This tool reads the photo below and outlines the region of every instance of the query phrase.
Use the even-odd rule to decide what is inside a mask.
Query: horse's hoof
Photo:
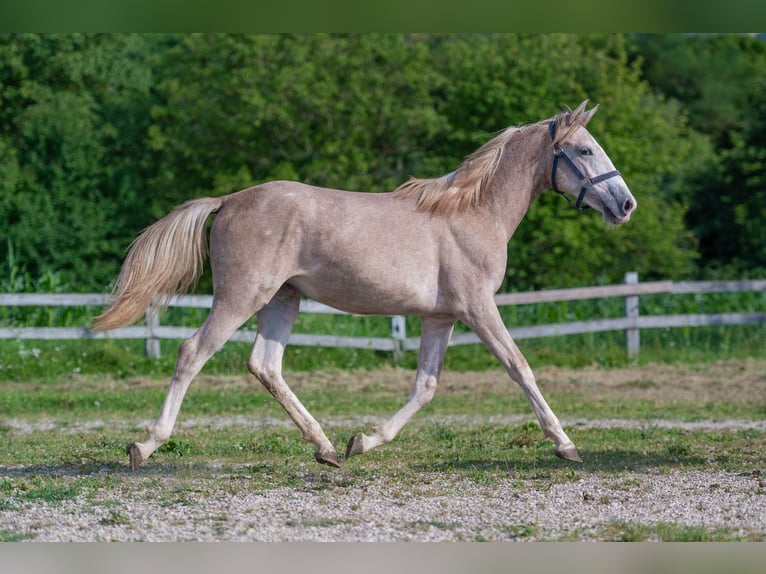
[[[317,451],[315,454],[315,460],[320,463],[336,468],[340,468],[340,463],[338,459],[337,453],[334,451],[324,453]]]
[[[582,463],[582,460],[575,446],[571,444],[562,448],[556,447],[555,450],[555,454],[560,458],[574,462]]]
[[[136,471],[137,469],[144,460],[144,458],[137,444],[135,443],[130,443],[126,448],[126,452],[130,458],[130,467],[131,471]]]
[[[362,433],[358,433],[351,437],[348,443],[345,455],[347,459],[353,456],[361,454],[365,452],[363,441],[364,441],[364,436]]]

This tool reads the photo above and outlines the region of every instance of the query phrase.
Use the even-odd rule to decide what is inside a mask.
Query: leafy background
[[[618,282],[627,270],[637,270],[642,279],[758,276],[766,265],[765,127],[766,43],[754,35],[510,34],[373,34],[347,35],[127,34],[4,34],[0,36],[0,222],[0,254],[4,291],[56,287],[73,291],[107,291],[130,241],[138,231],[186,199],[203,195],[221,195],[271,179],[294,179],[317,185],[376,192],[388,191],[411,176],[428,177],[451,171],[461,159],[505,126],[537,121],[588,98],[602,107],[590,128],[622,172],[641,205],[629,225],[609,229],[594,214],[578,214],[554,194],[540,196],[510,244],[506,291]]]

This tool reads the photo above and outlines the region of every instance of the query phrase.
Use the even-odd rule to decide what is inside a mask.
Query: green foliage
[[[72,291],[65,274],[59,271],[53,271],[48,268],[42,268],[38,277],[34,277],[18,259],[12,242],[8,240],[4,272],[0,277],[0,293],[32,293],[36,292],[53,293],[68,293]],[[80,324],[86,324],[84,320],[88,317],[87,310],[81,308],[45,307],[0,307],[0,324],[12,326],[47,326]]]
[[[683,110],[651,93],[623,35],[428,35],[376,34],[348,35],[22,35],[0,36],[0,211],[5,222],[2,243],[12,242],[21,265],[35,277],[47,269],[67,274],[74,289],[103,289],[113,278],[127,244],[141,228],[180,202],[199,195],[220,195],[270,179],[295,179],[318,185],[370,191],[388,191],[412,175],[429,178],[449,171],[500,128],[551,116],[563,105],[574,105],[586,96],[603,107],[592,127],[637,195],[641,207],[630,225],[611,231],[591,214],[579,216],[551,195],[541,198],[511,244],[507,287],[515,289],[612,281],[629,268],[648,276],[682,277],[694,271],[695,240],[683,226],[688,194],[682,175],[708,154],[705,142],[690,131]]]
[[[763,95],[766,84],[766,44],[763,40],[744,35],[648,35],[634,38],[634,47],[646,78],[659,93],[678,102],[684,109],[692,127],[707,139],[714,153],[707,153],[696,169],[685,174],[689,190],[683,195],[688,206],[687,227],[698,239],[703,274],[714,273],[731,277],[751,274],[766,267],[766,179],[766,106]]]
[[[150,85],[148,70],[145,66],[145,41],[141,36],[64,34],[60,35],[1,35],[0,41],[0,219],[4,222],[0,235],[2,246],[12,241],[18,258],[34,277],[46,269],[71,273],[80,289],[103,289],[115,271],[115,261],[124,251],[126,237],[130,237],[140,219],[140,153],[137,148],[143,133],[145,99]]]
[[[430,64],[428,45],[414,36],[391,35],[325,36],[196,35],[178,38],[162,56],[163,78],[156,87],[162,101],[152,109],[154,123],[150,130],[150,146],[162,156],[158,176],[150,182],[156,192],[155,215],[163,215],[172,205],[193,195],[229,193],[258,182],[275,179],[296,179],[318,185],[373,191],[389,190],[417,170],[439,132],[444,132],[443,119],[437,115],[431,89],[439,80]]]
[[[652,34],[634,36],[631,48],[639,60],[644,78],[655,88],[667,97],[681,102],[688,111],[690,124],[697,130],[711,135],[718,140],[725,139],[729,132],[742,130],[751,121],[750,114],[752,106],[761,100],[762,90],[757,80],[764,72],[762,59],[766,51],[763,41],[746,35],[709,35]]]

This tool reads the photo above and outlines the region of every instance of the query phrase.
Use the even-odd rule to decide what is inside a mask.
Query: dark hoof
[[[337,453],[333,451],[332,452],[320,453],[318,450],[315,454],[315,458],[317,462],[336,468],[340,468],[340,463],[338,459]]]
[[[582,459],[581,459],[577,450],[573,445],[569,446],[555,449],[555,454],[559,457],[563,459],[568,460],[573,462],[582,463]]]
[[[136,443],[132,443],[127,446],[126,451],[130,458],[130,467],[131,471],[136,471],[141,464],[144,460],[144,459]]]
[[[364,453],[363,440],[363,433],[357,433],[349,440],[345,454],[346,458],[350,458],[350,457]]]

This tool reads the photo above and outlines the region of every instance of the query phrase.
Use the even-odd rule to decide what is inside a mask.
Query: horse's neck
[[[535,200],[548,186],[547,173],[544,160],[548,139],[530,134],[521,141],[511,142],[507,145],[500,165],[491,184],[492,206],[492,217],[501,221],[509,240]]]

